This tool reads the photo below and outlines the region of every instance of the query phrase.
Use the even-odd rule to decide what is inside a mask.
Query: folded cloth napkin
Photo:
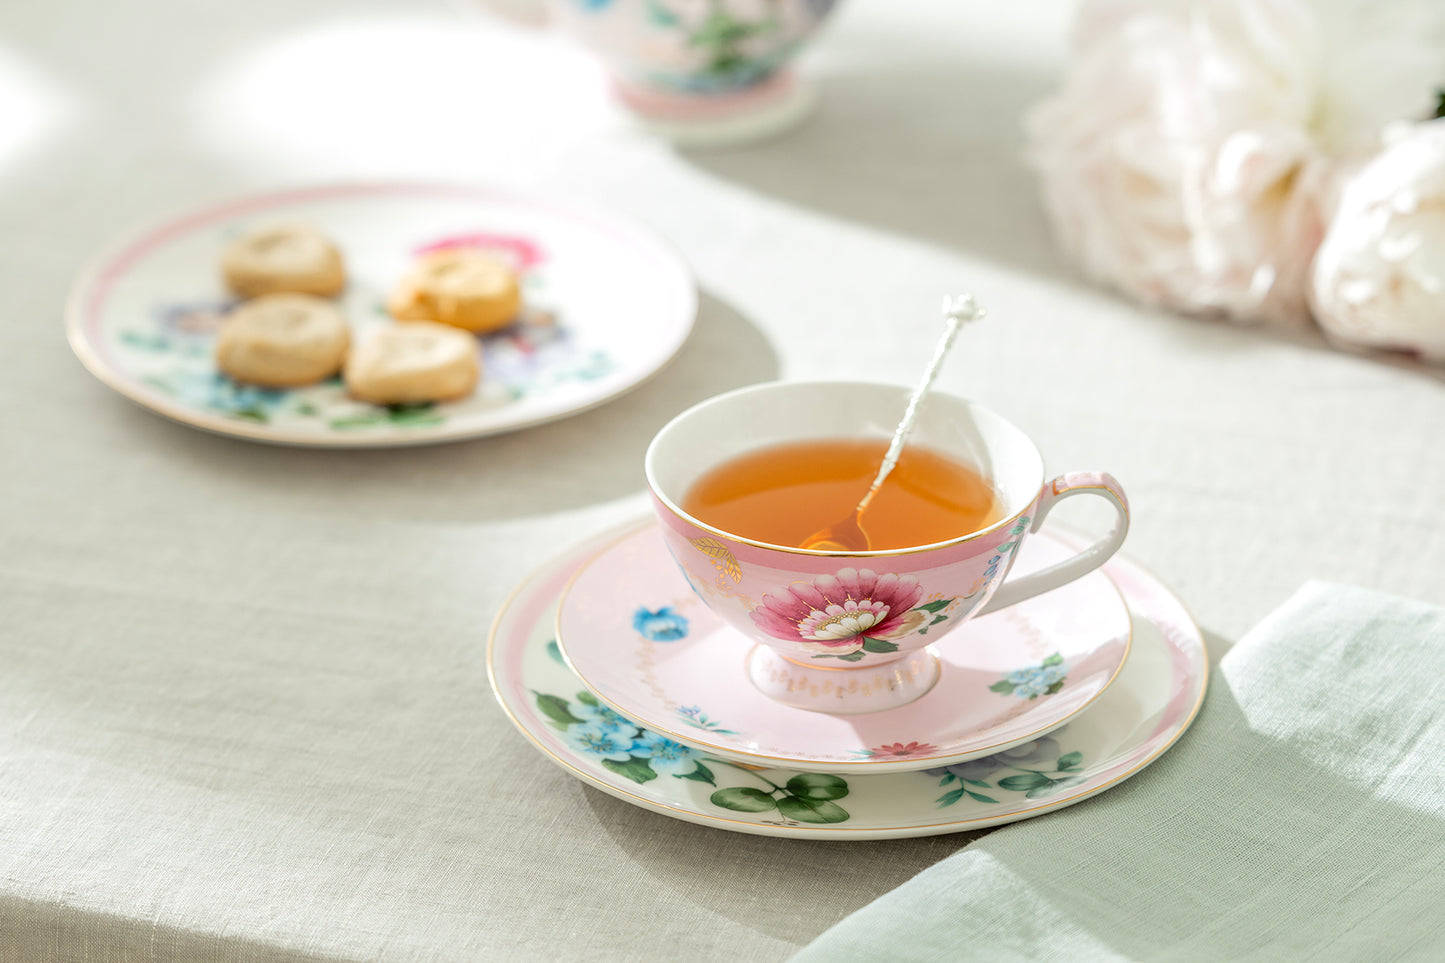
[[[795,957],[795,961],[1122,960],[1161,961],[1256,960],[1445,960],[1445,610],[1357,589],[1312,582],[1252,631],[1223,659],[1194,728],[1148,771],[1104,794],[1063,811],[1006,827],[974,843],[839,923]]]

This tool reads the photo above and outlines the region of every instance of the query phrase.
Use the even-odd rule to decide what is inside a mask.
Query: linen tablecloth
[[[939,387],[983,400],[1035,436],[1053,469],[1105,468],[1128,487],[1136,515],[1127,549],[1187,598],[1219,651],[1309,577],[1327,578],[1445,604],[1445,525],[1434,480],[1445,475],[1445,395],[1439,375],[1135,308],[1079,283],[1054,252],[1020,150],[1020,115],[1059,74],[1071,2],[1005,5],[857,0],[843,5],[805,64],[825,86],[820,114],[790,138],[726,154],[683,154],[629,130],[608,105],[596,66],[572,48],[448,4],[394,0],[85,3],[80,0],[15,0],[0,5],[0,912],[0,958],[24,960],[779,959],[966,843],[964,836],[841,845],[744,837],[672,821],[587,789],[530,749],[489,698],[482,665],[486,626],[520,576],[580,538],[646,511],[640,460],[649,436],[677,410],[723,389],[778,377],[912,381],[936,338],[938,295],[967,288],[991,308],[989,320],[967,331]],[[693,265],[704,296],[695,335],[672,365],[629,397],[570,420],[504,437],[412,452],[320,452],[271,448],[203,435],[131,406],[85,374],[63,343],[61,309],[73,275],[119,232],[187,208],[277,186],[381,178],[464,180],[539,191],[610,207],[668,237]]]

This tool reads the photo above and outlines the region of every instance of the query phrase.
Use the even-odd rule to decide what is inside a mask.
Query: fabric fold
[[[1445,763],[1445,610],[1355,588],[1311,582],[1256,627],[1222,661],[1192,732],[1147,771],[1108,792],[1063,811],[1008,826],[976,842],[844,920],[794,957],[796,961],[1137,960],[1141,961],[1439,959],[1445,952]]]

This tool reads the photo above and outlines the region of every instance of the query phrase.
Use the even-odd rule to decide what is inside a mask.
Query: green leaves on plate
[[[790,778],[784,786],[778,786],[762,777],[757,777],[773,787],[770,792],[749,787],[736,787],[718,790],[710,798],[714,805],[740,812],[759,813],[776,809],[784,818],[798,822],[816,824],[840,823],[849,819],[851,814],[832,800],[844,798],[849,792],[846,780],[835,775],[818,773],[799,773]]]

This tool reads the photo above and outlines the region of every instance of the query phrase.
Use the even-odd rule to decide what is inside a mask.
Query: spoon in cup
[[[870,543],[862,522],[863,514],[886,479],[896,466],[912,430],[922,401],[931,387],[963,324],[983,318],[987,311],[969,294],[945,297],[942,309],[947,324],[920,382],[914,390],[874,480],[851,514],[810,535],[800,546],[808,550],[859,552],[869,550]]]

